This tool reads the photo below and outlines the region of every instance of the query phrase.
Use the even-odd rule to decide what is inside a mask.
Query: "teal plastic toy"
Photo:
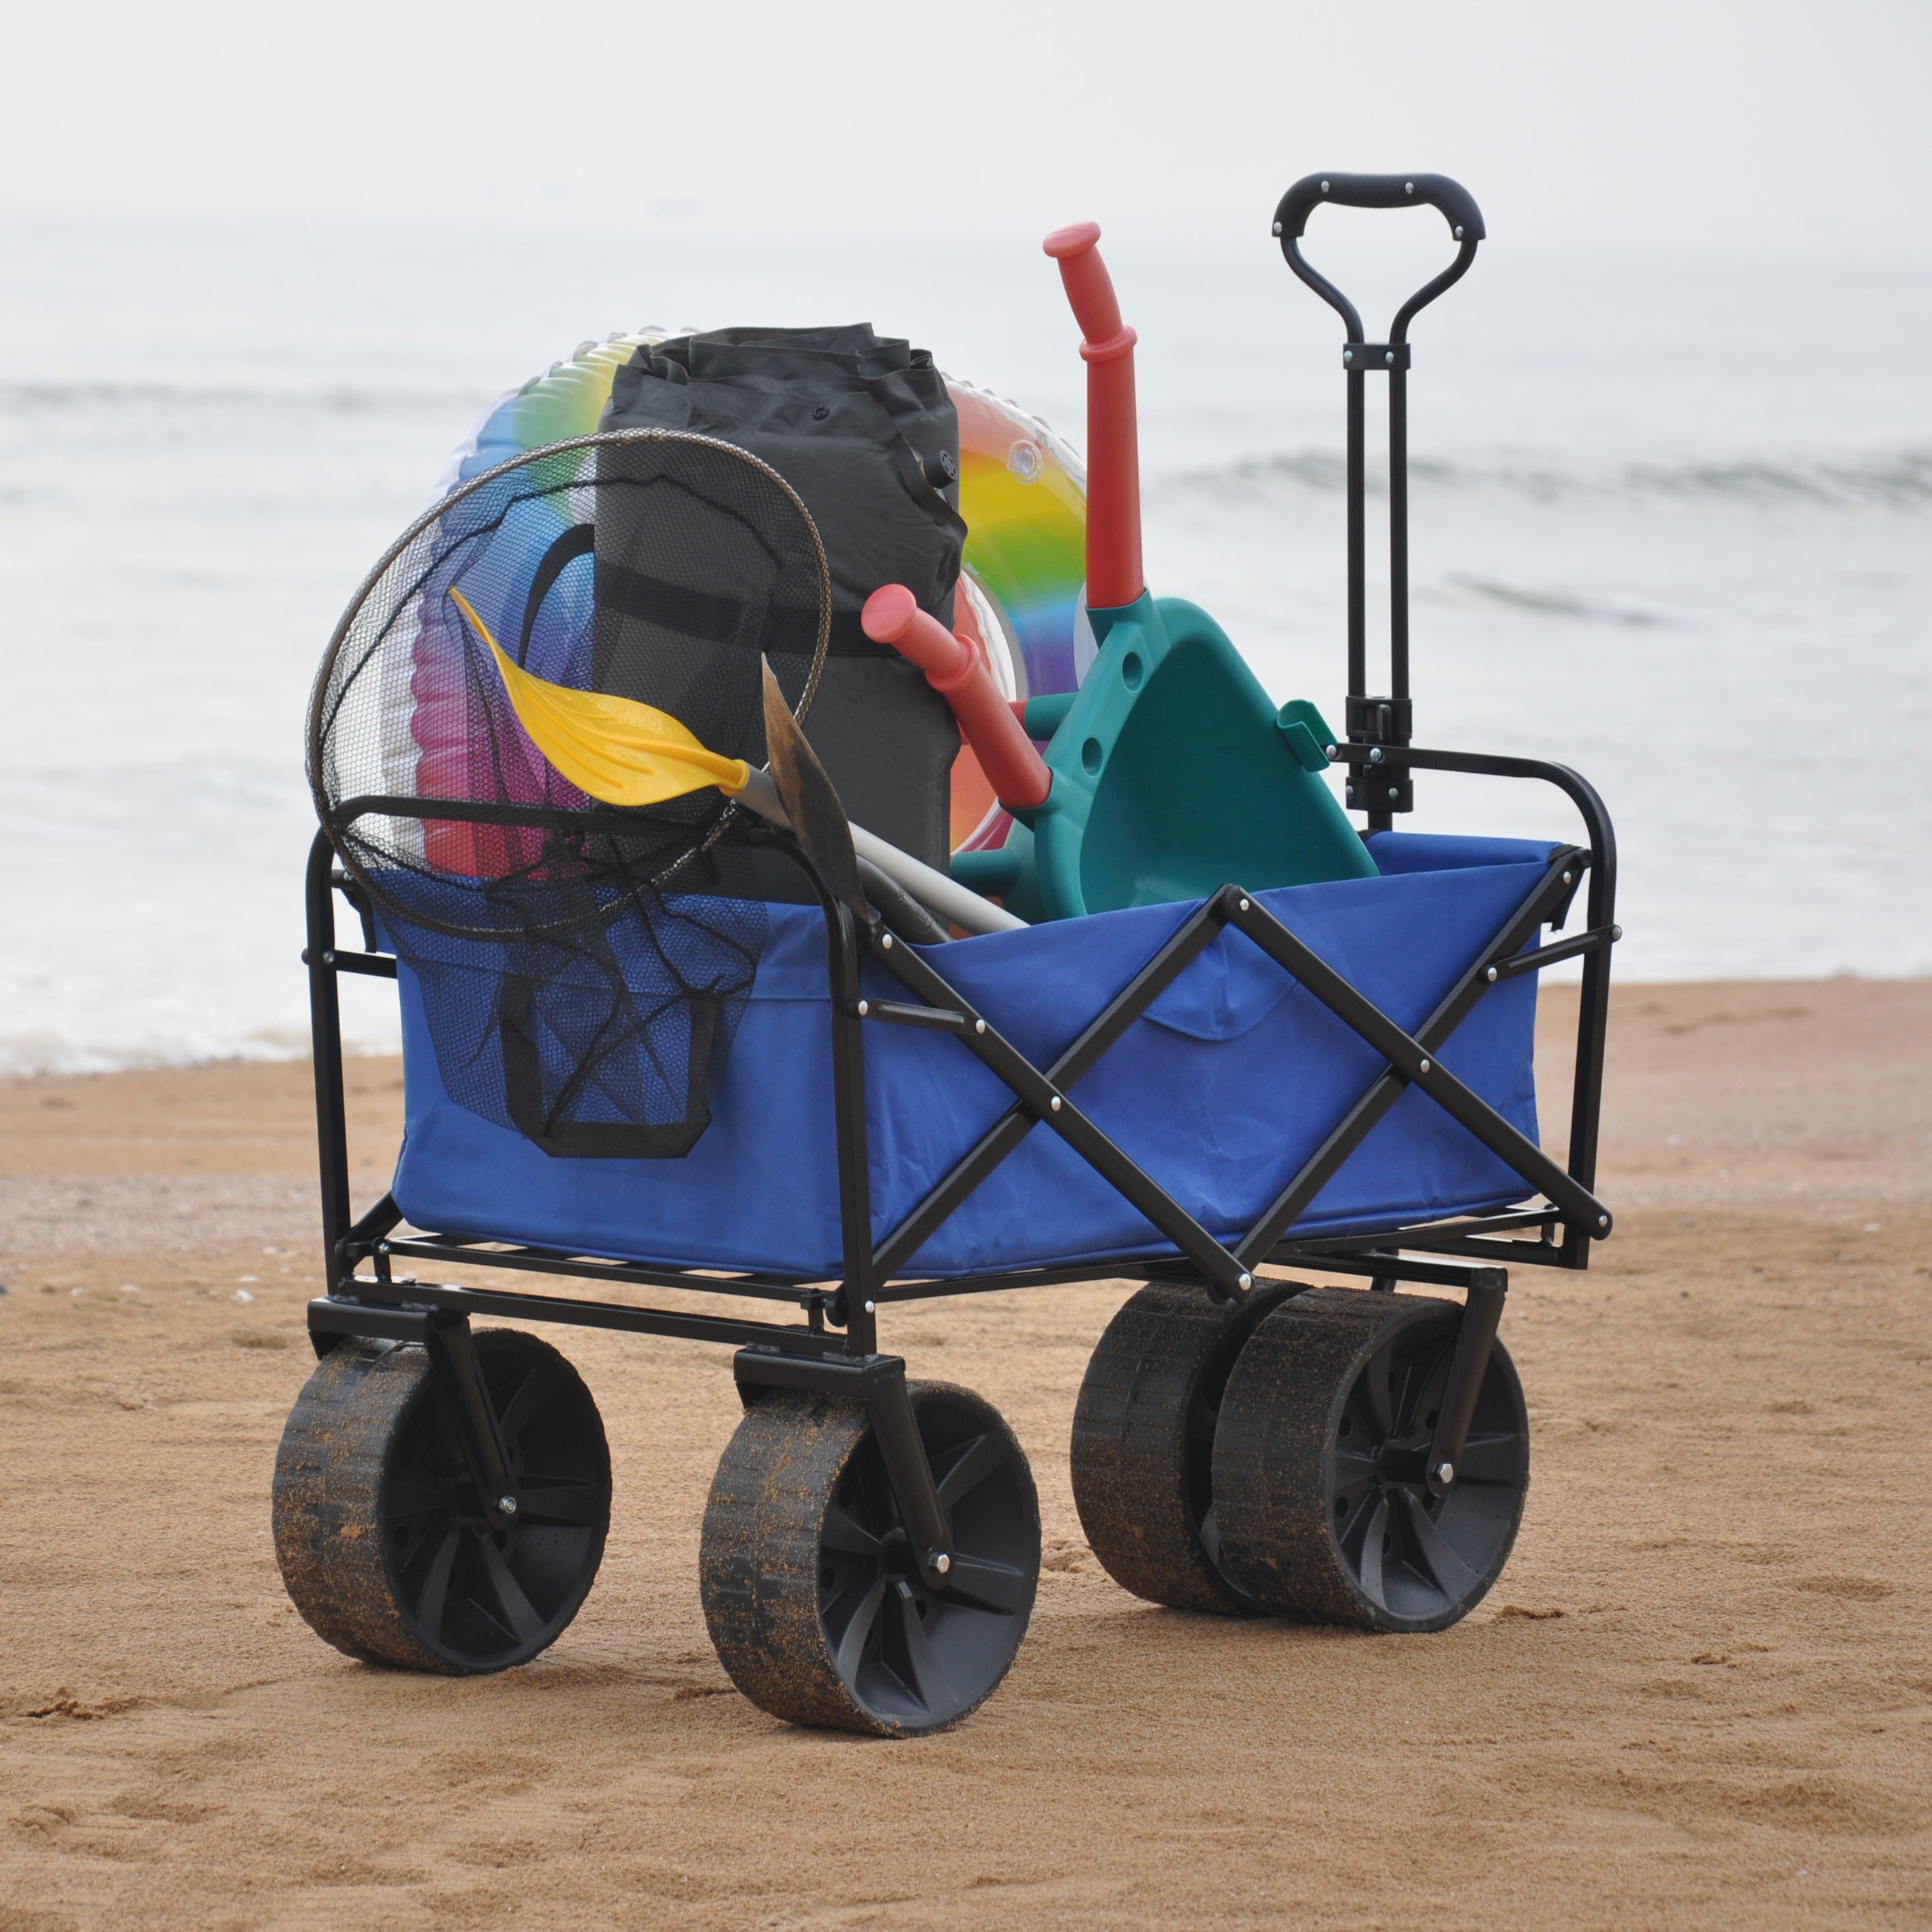
[[[1102,647],[1078,692],[1031,701],[1024,718],[1030,736],[1052,735],[1044,756],[1054,783],[1042,805],[1015,808],[1016,823],[1002,848],[955,854],[952,875],[1030,921],[1206,896],[1232,879],[1256,890],[1376,874],[1367,850],[1322,778],[1334,736],[1313,706],[1298,700],[1277,711],[1224,632],[1195,604],[1145,594],[1125,609],[1089,614]]]
[[[1123,326],[1107,274],[1094,249],[1100,230],[1089,223],[1048,238],[1082,331],[1089,372],[1088,590],[1099,656],[1077,692],[1031,700],[1024,715],[1028,736],[1044,740],[1052,787],[1036,805],[1002,797],[1016,820],[1003,848],[955,854],[952,876],[1032,921],[1206,896],[1232,879],[1253,890],[1376,874],[1376,866],[1324,778],[1334,736],[1312,705],[1298,700],[1276,710],[1226,634],[1195,604],[1148,594],[1142,572],[1131,330]]]

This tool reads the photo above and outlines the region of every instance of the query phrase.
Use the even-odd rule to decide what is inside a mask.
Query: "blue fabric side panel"
[[[404,1215],[418,1227],[678,1264],[838,1273],[842,1264],[822,922],[810,911],[818,954],[819,1000],[812,1004],[784,1000],[749,1001],[712,1099],[713,1123],[682,1160],[637,1162],[552,1159],[524,1138],[451,1102],[442,1088],[417,988],[406,964],[399,972],[406,1090],[405,1137],[392,1190]],[[806,910],[775,907],[774,915]]]
[[[1545,863],[1556,845],[1548,842],[1382,832],[1370,834],[1366,842],[1370,853],[1383,875],[1528,862]]]
[[[442,1091],[412,974],[400,970],[408,1126],[394,1192],[416,1226],[680,1264],[836,1274],[840,1264],[823,923],[815,908],[776,907],[755,988],[712,1101],[713,1124],[682,1160],[554,1160],[519,1136],[454,1106]],[[1375,1054],[1237,933],[1222,934],[1074,1091],[1079,1106],[1137,1162],[1218,1234],[1244,1231],[1375,1075]],[[1508,843],[1507,858],[1266,893],[1262,902],[1398,1022],[1412,1028],[1435,1006],[1539,876],[1545,847]],[[1056,923],[934,948],[933,963],[1036,1064],[1063,1052],[1192,910],[1168,904]],[[1159,1234],[1048,1130],[1038,1127],[915,1258],[918,1268],[949,1274],[1165,1249]],[[951,1036],[875,1025],[865,1034],[874,1236],[880,1238],[928,1192],[1010,1103],[1010,1093]],[[1299,1231],[1380,1226],[1522,1198],[1521,1181],[1419,1094],[1406,1094],[1332,1182]],[[1441,1058],[1524,1132],[1536,1134],[1531,1062],[1535,985],[1528,976],[1490,991]],[[897,985],[868,967],[873,988],[890,995]]]
[[[1072,1092],[1083,1112],[1198,1221],[1220,1235],[1245,1232],[1372,1079],[1382,1064],[1371,1048],[1232,931],[1196,961],[1174,989],[1244,980],[1262,1011],[1251,1024],[1216,1039],[1160,1023],[1158,1004]],[[1285,889],[1260,901],[1399,1024],[1413,1028],[1432,1010],[1542,873],[1540,862]],[[916,1268],[950,1274],[1089,1256],[1160,1243],[1158,1233],[1051,1130],[1039,1127],[914,1257]],[[949,1036],[898,1036],[890,1075],[868,1046],[868,1100],[891,1120],[890,1165],[875,1157],[872,1176],[875,1214],[888,1226],[908,1213],[1009,1104],[1006,1093]],[[1419,1094],[1401,1100],[1323,1192],[1309,1225],[1382,1224],[1526,1194],[1510,1170]],[[1488,992],[1440,1057],[1522,1132],[1537,1134],[1531,1064],[1535,993],[1528,977]],[[1010,1037],[1021,1040],[1022,1011],[1050,1004],[1055,983],[995,972],[993,947],[976,942],[945,947],[940,968]],[[896,1103],[916,1088],[928,1101],[916,1112]]]

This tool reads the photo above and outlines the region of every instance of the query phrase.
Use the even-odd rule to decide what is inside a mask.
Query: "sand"
[[[1932,1922],[1932,1488],[1912,1473],[1932,1424],[1932,982],[1630,988],[1616,1000],[1603,1185],[1619,1228],[1584,1277],[1517,1273],[1504,1324],[1531,1401],[1534,1477],[1517,1552],[1488,1602],[1442,1636],[1390,1639],[1180,1615],[1138,1604],[1098,1571],[1072,1510],[1064,1445],[1084,1358],[1124,1286],[992,1298],[894,1315],[886,1342],[998,1404],[1029,1450],[1042,1496],[1048,1560],[1032,1629],[1006,1685],[957,1731],[904,1744],[788,1730],[734,1693],[708,1647],[696,1596],[695,1543],[706,1484],[737,1413],[724,1351],[587,1333],[560,1336],[602,1405],[616,1456],[616,1514],[603,1573],[580,1618],[538,1663],[502,1677],[454,1682],[365,1669],[326,1649],[287,1605],[270,1552],[267,1490],[281,1422],[309,1367],[302,1304],[320,1286],[306,1070],[250,1064],[0,1086],[0,1932],[92,1927],[1922,1926]],[[398,1067],[366,1060],[352,1074],[363,1198],[379,1188],[399,1115]]]

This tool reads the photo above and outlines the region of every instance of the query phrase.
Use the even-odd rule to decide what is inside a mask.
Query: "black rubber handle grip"
[[[1442,212],[1458,241],[1480,241],[1486,238],[1483,218],[1474,197],[1460,184],[1444,176],[1433,174],[1310,174],[1293,184],[1282,196],[1275,212],[1276,232],[1284,241],[1302,236],[1311,212],[1324,202],[1366,208],[1396,208],[1425,202]]]

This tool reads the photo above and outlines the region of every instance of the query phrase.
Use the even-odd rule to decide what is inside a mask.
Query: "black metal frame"
[[[350,1203],[338,980],[343,972],[395,977],[396,959],[380,952],[368,898],[319,832],[308,862],[306,919],[327,1294],[310,1305],[310,1330],[319,1352],[348,1335],[421,1340],[445,1362],[467,1408],[479,1486],[505,1515],[516,1509],[480,1376],[465,1372],[471,1316],[542,1321],[734,1344],[740,1389],[801,1386],[862,1399],[872,1417],[892,1488],[930,1582],[946,1574],[950,1530],[920,1442],[900,1358],[878,1352],[878,1312],[890,1303],[1102,1279],[1193,1280],[1220,1298],[1244,1297],[1266,1270],[1300,1268],[1465,1290],[1466,1308],[1426,1465],[1436,1487],[1452,1481],[1514,1264],[1582,1270],[1612,1220],[1594,1194],[1616,876],[1614,831],[1594,789],[1568,768],[1534,760],[1426,750],[1411,745],[1407,667],[1405,332],[1412,315],[1466,271],[1482,230],[1475,216],[1455,262],[1399,312],[1384,358],[1371,364],[1354,307],[1302,260],[1296,244],[1318,177],[1284,196],[1276,231],[1294,270],[1340,310],[1348,326],[1350,734],[1329,755],[1352,770],[1351,803],[1367,770],[1388,792],[1369,812],[1372,831],[1408,806],[1410,769],[1540,780],[1561,789],[1582,814],[1588,843],[1551,848],[1542,875],[1436,1008],[1412,1034],[1400,1027],[1235,884],[1214,893],[1049,1066],[1034,1066],[946,979],[940,961],[855,918],[789,835],[739,820],[725,836],[782,853],[801,869],[825,916],[843,1265],[837,1280],[650,1265],[448,1234],[398,1234],[401,1213],[388,1194],[358,1220]],[[1072,1091],[1195,957],[1232,926],[1378,1053],[1384,1066],[1250,1229],[1230,1246],[1212,1235],[1080,1112]],[[906,1272],[912,1256],[1028,1134],[1041,1126],[1060,1136],[1171,1243],[1177,1252],[941,1280]],[[863,1035],[868,1024],[911,1025],[949,1031],[1012,1093],[1007,1111],[900,1224],[874,1243],[868,1190]],[[1328,1182],[1409,1086],[1418,1086],[1547,1202],[1543,1207],[1298,1239],[1292,1230]],[[1576,957],[1582,961],[1568,1156],[1560,1167],[1441,1065],[1437,1055],[1491,985]],[[1370,365],[1390,374],[1394,612],[1390,699],[1364,695],[1362,378]],[[394,1271],[398,1258],[794,1304],[804,1318],[791,1322],[428,1282]],[[508,824],[608,824],[610,813],[465,804],[461,816]],[[1369,206],[1400,205],[1400,177],[1334,177]],[[876,1000],[861,992],[861,964],[869,958],[899,982],[910,1000]],[[1588,870],[1586,929],[1535,948],[1543,926],[1560,930]],[[334,901],[340,892],[361,916],[362,950],[338,946]],[[1414,177],[1448,212],[1466,193],[1436,177]],[[364,806],[406,808],[410,800],[362,800]]]
[[[843,1265],[838,1280],[653,1266],[450,1234],[398,1234],[401,1213],[388,1195],[358,1220],[351,1214],[338,990],[341,973],[395,976],[395,958],[378,952],[367,898],[318,832],[306,878],[309,970],[327,1294],[310,1305],[310,1330],[320,1349],[349,1334],[430,1340],[476,1315],[554,1322],[736,1345],[740,1383],[864,1389],[909,1521],[926,1525],[932,1562],[944,1556],[944,1516],[916,1443],[900,1359],[878,1352],[878,1310],[890,1303],[1100,1279],[1196,1279],[1219,1298],[1244,1297],[1264,1271],[1298,1268],[1463,1288],[1485,1318],[1462,1324],[1472,1364],[1444,1408],[1431,1468],[1460,1456],[1462,1383],[1472,1400],[1512,1263],[1581,1269],[1612,1222],[1593,1194],[1616,868],[1613,831],[1594,790],[1570,771],[1538,761],[1417,750],[1414,761],[1448,770],[1543,778],[1564,790],[1583,812],[1589,845],[1552,848],[1540,877],[1438,1006],[1412,1034],[1396,1024],[1241,888],[1228,884],[1205,901],[1052,1065],[1036,1066],[946,980],[938,964],[838,901],[788,834],[744,826],[729,836],[785,853],[810,881],[826,920]],[[1232,926],[1379,1054],[1385,1064],[1251,1228],[1230,1245],[1208,1232],[1078,1108],[1072,1091],[1192,959]],[[1175,1257],[1125,1255],[1082,1264],[940,1279],[906,1272],[910,1257],[1036,1126],[1058,1133],[1174,1246]],[[1012,1091],[1010,1108],[898,1226],[874,1243],[868,1194],[863,1034],[867,1024],[913,1025],[949,1031]],[[1543,1208],[1295,1240],[1292,1228],[1343,1162],[1413,1084],[1546,1198]],[[1490,986],[1580,956],[1583,969],[1567,1162],[1560,1167],[1441,1064],[1436,1055]],[[430,1282],[394,1271],[396,1261],[451,1264],[794,1304],[804,1317],[795,1323]],[[1567,940],[1532,947],[1542,926],[1560,926],[1588,869],[1588,929]],[[861,963],[871,958],[913,997],[878,1000],[861,992]],[[340,892],[362,916],[363,949],[338,946],[334,898]],[[492,1436],[486,1399],[471,1423],[482,1450]],[[491,812],[513,824],[525,814],[507,806]]]

